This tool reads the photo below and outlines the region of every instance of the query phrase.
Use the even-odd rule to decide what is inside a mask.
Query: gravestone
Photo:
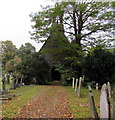
[[[74,88],[75,80],[74,76],[73,78],[72,84],[72,88]]]
[[[20,86],[22,86],[22,77],[20,81]]]
[[[108,90],[109,98],[111,98],[111,89],[110,82],[108,82],[107,85]]]
[[[100,102],[100,118],[104,118],[109,119],[110,117],[110,103],[108,97],[108,91],[107,86],[105,83],[102,87],[101,91]]]
[[[14,77],[12,77],[12,82],[10,90],[11,89],[12,90],[16,88],[15,85],[16,78]]]
[[[96,83],[96,88],[97,92],[98,90],[99,86],[98,88],[98,83]]]
[[[80,76],[79,81],[78,92],[78,97],[80,97],[80,93],[81,85],[82,78]]]
[[[112,120],[115,120],[115,84],[113,82],[112,87]]]
[[[3,75],[2,80],[2,90],[6,90],[5,83],[5,77],[6,79],[5,75]]]
[[[7,74],[7,83],[10,84],[10,74]]]
[[[77,88],[78,84],[77,86],[78,82],[78,79],[76,79],[75,88],[75,92],[77,92]]]
[[[94,119],[98,120],[98,115],[95,105],[94,98],[92,92],[91,86],[89,84],[88,88],[89,90],[89,94],[90,106],[91,114],[92,118],[96,118]]]

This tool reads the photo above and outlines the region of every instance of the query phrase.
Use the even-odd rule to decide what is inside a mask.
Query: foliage
[[[95,81],[95,82],[100,84],[101,85],[108,82],[109,81],[111,82],[114,71],[115,72],[114,68],[115,64],[115,56],[110,52],[104,49],[95,49],[91,54],[89,53],[85,59],[85,63],[84,65],[85,69],[84,71],[86,79],[85,81],[87,82],[90,81]]]
[[[22,59],[20,57],[16,56],[15,57],[7,62],[5,66],[5,70],[9,72],[13,72],[14,71],[14,67],[22,61]]]
[[[31,55],[27,55],[24,57],[22,62],[15,67],[16,71],[18,71],[23,75],[25,84],[29,84],[31,83],[33,78],[37,79],[36,80],[36,84],[46,84],[50,78],[50,69],[49,65],[45,59],[38,53],[34,53]]]
[[[0,42],[1,46],[1,52],[2,62],[3,68],[7,62],[12,59],[13,59],[16,54],[16,47],[17,46],[13,45],[12,41],[8,40],[4,41],[2,41]]]
[[[111,37],[113,29],[113,22],[110,22],[113,20],[114,16],[111,6],[112,3],[106,2],[85,2],[84,0],[81,2],[63,2],[57,3],[53,6],[42,7],[42,10],[37,12],[38,13],[33,13],[30,15],[31,19],[31,21],[35,23],[32,27],[34,30],[35,31],[31,32],[32,38],[33,39],[38,41],[39,42],[47,40],[48,36],[50,35],[51,31],[55,31],[53,24],[56,23],[60,24],[62,27],[62,31],[64,31],[69,36],[70,40],[76,41],[74,42],[79,45],[81,45],[82,44],[88,46],[92,46],[99,45],[100,43],[104,44],[108,44],[107,40],[112,40],[112,37]],[[101,33],[101,34],[98,33],[102,32]]]
[[[22,45],[17,51],[17,55],[23,59],[24,56],[25,58],[25,56],[36,52],[36,50],[34,46],[33,47],[31,43],[25,43],[25,45]]]

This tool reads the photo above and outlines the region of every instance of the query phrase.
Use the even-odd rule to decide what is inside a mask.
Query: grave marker
[[[91,114],[92,118],[96,118],[98,120],[98,115],[95,105],[94,98],[92,92],[91,86],[90,85],[88,86],[89,92],[90,105]]]
[[[96,83],[96,89],[98,92],[98,83]]]
[[[108,90],[109,98],[111,98],[111,89],[110,82],[108,82],[107,85]]]
[[[80,97],[80,93],[81,85],[82,78],[80,76],[79,81],[78,92],[78,97]]]
[[[76,79],[75,88],[75,92],[77,92],[77,88],[78,84],[77,86],[78,82],[78,79]]]
[[[102,87],[101,91],[100,102],[100,118],[106,118],[107,119],[108,118],[109,120],[110,116],[110,103],[108,98],[108,94],[107,91],[108,93],[107,86],[105,83]]]
[[[75,78],[73,76],[72,87],[73,88],[74,88]]]

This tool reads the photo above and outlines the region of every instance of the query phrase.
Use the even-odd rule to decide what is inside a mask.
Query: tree
[[[107,40],[112,40],[112,36],[111,38],[113,27],[112,29],[113,24],[114,23],[110,22],[113,18],[112,10],[111,8],[111,4],[108,2],[88,2],[82,1],[84,2],[66,2],[56,3],[53,7],[49,6],[45,7],[42,7],[42,11],[40,11],[36,13],[30,15],[32,23],[33,21],[36,24],[31,27],[35,30],[31,34],[33,39],[37,40],[39,42],[47,40],[47,38],[50,34],[50,31],[55,29],[53,29],[52,25],[55,23],[61,23],[65,33],[67,33],[71,40],[76,41],[74,42],[80,46],[83,44],[94,45],[94,43],[98,45],[98,44],[102,43],[103,44],[108,43]],[[98,34],[95,37],[94,33]],[[101,34],[104,33],[103,35]],[[103,40],[101,39],[104,38]],[[46,40],[45,38],[46,36]]]
[[[21,62],[22,60],[20,57],[16,56],[14,58],[8,61],[5,65],[5,70],[9,72],[14,72],[15,68],[15,66]]]
[[[36,48],[34,46],[33,47],[31,43],[25,43],[25,45],[22,45],[17,51],[17,55],[23,59],[25,56],[36,52]]]
[[[86,82],[90,81],[94,81],[100,84],[101,85],[108,82],[112,82],[112,78],[114,74],[115,70],[114,71],[115,63],[115,55],[114,55],[110,52],[104,49],[99,48],[101,49],[96,49],[91,53],[89,53],[85,59],[85,63],[84,65],[85,71],[84,69],[85,77],[86,77],[88,81]]]
[[[25,85],[26,84],[31,84],[32,80],[32,79],[36,79],[36,84],[44,84],[48,82],[49,79],[50,81],[50,67],[46,60],[37,52],[38,53],[32,53],[34,54],[27,55],[23,58],[22,62],[15,67],[15,70],[18,71],[23,75]]]
[[[12,59],[13,59],[16,53],[16,47],[17,46],[13,45],[12,41],[8,40],[4,41],[2,41],[0,42],[1,46],[1,52],[2,62],[3,68],[7,62]]]

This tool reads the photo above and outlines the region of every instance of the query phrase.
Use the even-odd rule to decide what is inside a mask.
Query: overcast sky
[[[38,51],[42,45],[37,43],[33,40],[30,39],[31,35],[27,32],[32,30],[31,28],[32,22],[31,24],[29,15],[30,13],[39,11],[41,9],[40,5],[47,6],[45,5],[51,4],[50,0],[0,0],[0,40],[12,40],[14,45],[18,48],[23,44],[27,42],[33,43],[31,44],[36,47]]]

